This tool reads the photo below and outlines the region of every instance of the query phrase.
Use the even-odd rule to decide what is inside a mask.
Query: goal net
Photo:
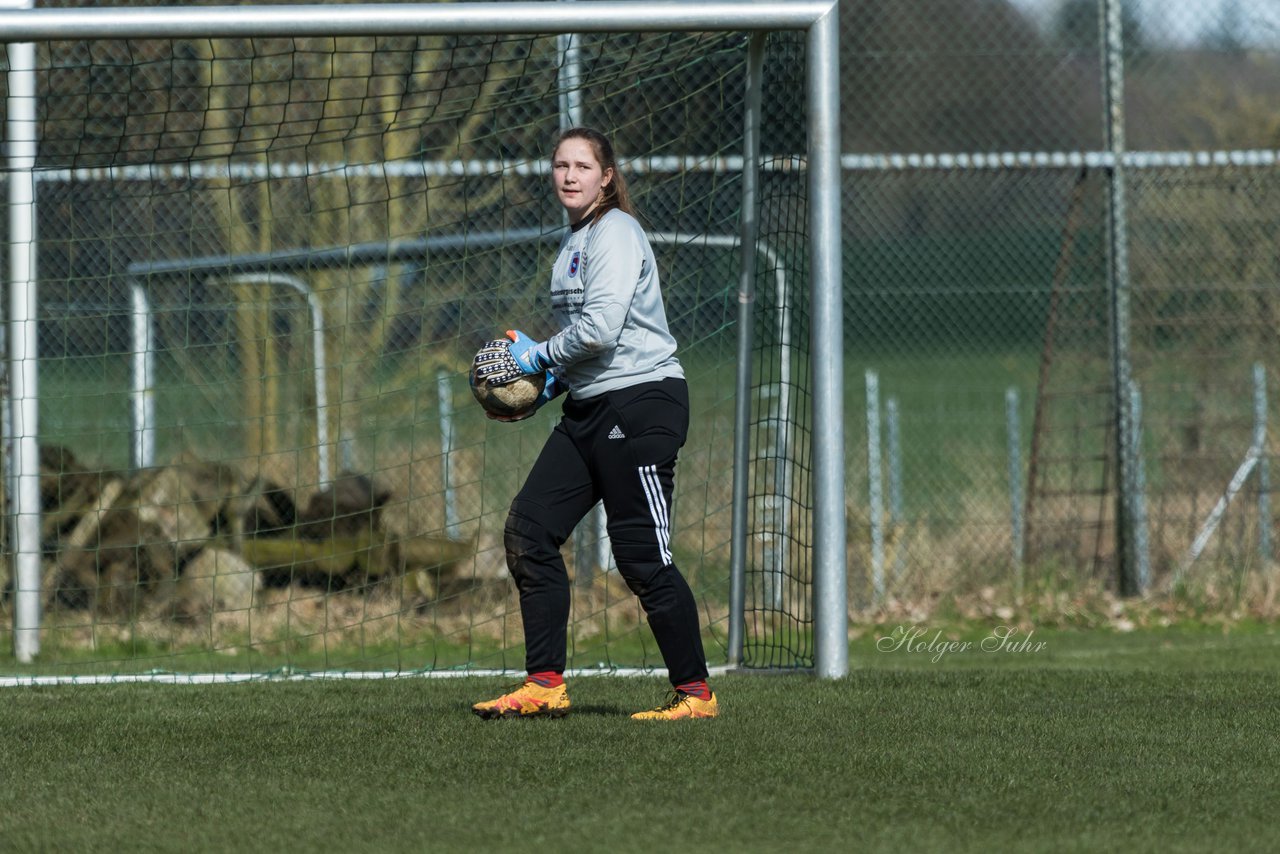
[[[562,126],[585,123],[611,133],[659,260],[668,312],[691,388],[693,421],[678,467],[673,555],[697,595],[712,665],[728,659],[735,389],[738,358],[747,37],[717,32],[98,40],[35,44],[40,506],[40,655],[21,674],[368,672],[523,669],[519,605],[505,566],[502,532],[507,507],[557,416],[559,403],[522,424],[490,423],[471,399],[465,373],[476,347],[510,327],[551,334],[546,283],[563,216],[548,187],[549,145]],[[810,530],[807,254],[803,34],[778,32],[766,38],[752,354],[743,663],[779,667],[812,666]],[[564,551],[574,583],[569,666],[576,669],[662,666],[638,604],[612,568],[599,510],[583,521]],[[4,627],[11,631],[15,587],[11,560],[5,566]]]

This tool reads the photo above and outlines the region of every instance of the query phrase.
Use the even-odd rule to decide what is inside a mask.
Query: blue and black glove
[[[523,374],[520,365],[509,353],[510,342],[505,339],[496,339],[488,342],[479,350],[474,359],[473,381],[487,382],[494,385],[502,385],[520,378]]]
[[[547,343],[535,341],[520,330],[507,330],[506,336],[512,342],[509,348],[510,353],[524,374],[534,374],[542,372],[553,366],[547,350]]]
[[[507,338],[487,342],[475,358],[475,375],[478,380],[483,380],[493,385],[504,385],[525,376],[540,373],[552,367],[545,342],[537,342],[519,330],[510,330],[506,332]]]

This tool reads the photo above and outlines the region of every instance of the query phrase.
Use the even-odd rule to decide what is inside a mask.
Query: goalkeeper
[[[477,376],[499,383],[546,371],[547,384],[538,406],[568,387],[563,413],[511,506],[504,532],[507,565],[518,589],[526,644],[526,681],[514,691],[472,707],[481,718],[563,716],[571,709],[564,678],[571,588],[560,548],[578,523],[598,501],[603,501],[616,565],[628,588],[639,597],[675,689],[666,704],[631,717],[662,720],[715,717],[718,703],[709,686],[696,604],[691,590],[673,562],[670,540],[675,463],[689,426],[688,391],[665,316],[654,253],[634,212],[609,139],[593,129],[573,128],[560,135],[552,156],[553,188],[571,223],[552,268],[550,293],[553,316],[560,331],[541,343],[516,330],[507,333],[511,346],[490,346],[478,358]]]

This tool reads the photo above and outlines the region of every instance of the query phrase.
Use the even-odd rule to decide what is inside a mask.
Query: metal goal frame
[[[744,640],[752,326],[758,222],[757,215],[764,38],[771,31],[804,31],[806,39],[807,148],[801,168],[806,171],[810,250],[813,514],[812,567],[815,672],[821,678],[840,678],[848,672],[845,505],[838,45],[837,0],[679,2],[675,0],[607,0],[584,5],[534,2],[36,9],[32,0],[0,0],[0,38],[8,52],[7,152],[9,235],[7,350],[10,391],[5,420],[9,439],[16,659],[30,663],[39,651],[41,570],[36,311],[36,128],[35,41],[171,38],[353,36],[456,34],[559,34],[567,32],[739,31],[749,33],[744,141],[737,389],[735,416],[729,665],[741,664]]]

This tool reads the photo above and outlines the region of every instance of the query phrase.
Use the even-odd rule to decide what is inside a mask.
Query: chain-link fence
[[[1239,590],[1271,557],[1266,380],[1275,376],[1275,205],[1277,129],[1270,107],[1280,75],[1280,22],[1271,3],[1236,0],[1217,2],[1061,0],[939,3],[842,3],[848,368],[850,414],[878,406],[878,418],[849,420],[850,562],[857,604],[929,608],[957,597],[999,598],[1028,584],[1045,591],[1095,581],[1125,592],[1161,590],[1179,582]]]

